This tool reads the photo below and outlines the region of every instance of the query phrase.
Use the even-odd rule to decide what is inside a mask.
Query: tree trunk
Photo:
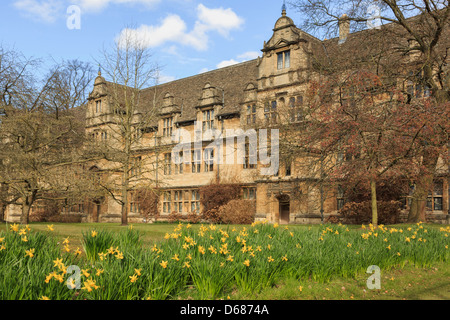
[[[372,223],[374,227],[377,227],[378,223],[378,219],[377,202],[376,186],[376,182],[375,179],[372,178],[370,182],[371,188],[371,198],[372,218]]]
[[[22,205],[22,212],[20,220],[20,224],[25,225],[29,223],[29,215],[31,207],[32,206],[28,204],[28,201],[27,201],[23,204]]]
[[[126,166],[126,167],[123,174],[122,189],[122,193],[121,214],[121,225],[124,226],[128,225],[128,187],[129,183],[128,172],[128,166]]]
[[[0,222],[5,222],[5,214],[7,205],[5,203],[1,203],[0,206]]]
[[[426,222],[426,203],[428,195],[432,185],[434,176],[434,172],[436,167],[439,155],[437,154],[432,154],[429,152],[425,151],[423,158],[423,163],[424,169],[420,171],[419,177],[416,182],[416,186],[414,192],[412,196],[412,202],[408,216],[407,222],[409,223]]]

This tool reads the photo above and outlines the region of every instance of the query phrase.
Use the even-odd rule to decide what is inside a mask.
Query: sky
[[[112,46],[126,29],[143,41],[152,53],[154,61],[161,65],[159,83],[179,79],[240,62],[246,61],[260,56],[264,41],[268,41],[272,35],[272,30],[276,21],[281,15],[282,0],[108,0],[9,0],[0,2],[0,45],[20,51],[27,57],[41,58],[47,61],[78,60],[94,63],[101,59],[101,50]],[[298,14],[288,7],[287,14],[299,25]]]

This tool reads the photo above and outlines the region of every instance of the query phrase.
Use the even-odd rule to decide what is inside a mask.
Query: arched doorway
[[[289,195],[280,193],[277,197],[277,198],[279,202],[279,223],[282,224],[289,224],[290,222],[290,197]]]

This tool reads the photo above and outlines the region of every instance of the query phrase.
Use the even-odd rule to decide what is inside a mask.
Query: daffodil
[[[250,263],[250,262],[248,259],[244,261],[243,264],[248,267],[249,267]]]
[[[124,258],[123,253],[119,252],[115,255],[116,259],[122,260]]]
[[[94,230],[92,232],[91,230],[91,235],[92,237],[96,237],[98,234],[98,232]]]
[[[162,268],[166,269],[164,268],[167,268],[168,264],[168,261],[164,261],[164,259],[160,264],[162,267]]]
[[[47,296],[43,296],[39,299],[42,300],[50,300]]]
[[[286,255],[282,257],[281,260],[284,261],[288,261],[287,255]]]
[[[130,282],[132,283],[136,282],[138,278],[136,274],[132,275],[134,276],[130,276]]]
[[[174,260],[179,261],[179,259],[178,254],[176,254],[170,259]]]
[[[28,255],[31,259],[34,255],[35,249],[30,249],[25,251],[27,257]]]
[[[59,258],[55,258],[57,259],[53,261],[54,263],[54,267],[57,267],[61,265],[62,263],[62,257],[61,259]]]
[[[87,271],[90,269],[82,269],[81,272],[86,278],[90,277],[90,273]]]
[[[51,225],[47,225],[47,227],[49,230],[50,231],[54,231],[54,227],[53,224]]]
[[[64,239],[63,244],[64,245],[69,244],[69,237],[68,237]]]
[[[185,261],[183,265],[183,268],[187,267],[185,268],[190,268],[190,265],[188,261]]]
[[[103,269],[97,269],[96,272],[96,276],[100,276],[104,271]]]
[[[16,232],[20,231],[19,230],[19,225],[15,224],[14,224],[10,226],[11,231]]]

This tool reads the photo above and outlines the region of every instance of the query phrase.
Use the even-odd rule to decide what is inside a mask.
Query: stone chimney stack
[[[347,15],[345,14],[343,14],[339,20],[338,24],[339,28],[339,44],[341,44],[345,42],[349,34],[350,30],[350,21]]]

